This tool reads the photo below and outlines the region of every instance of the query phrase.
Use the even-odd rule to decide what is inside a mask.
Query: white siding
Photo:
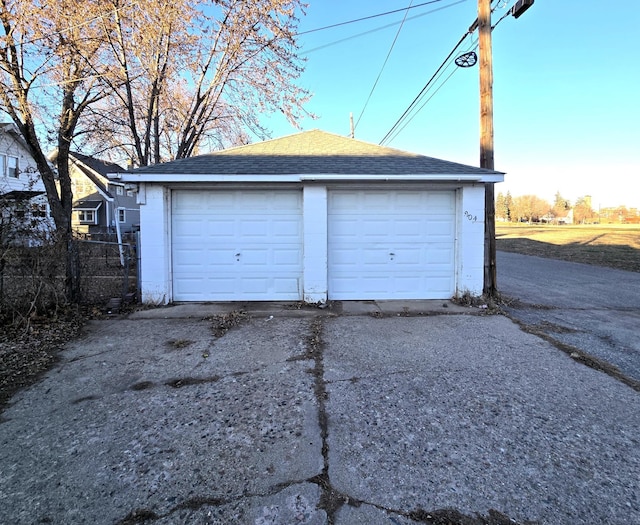
[[[484,251],[484,185],[461,185],[457,190],[375,189],[328,189],[324,184],[308,184],[301,190],[171,190],[155,184],[141,184],[139,197],[141,205],[142,300],[146,302],[248,300],[302,300],[314,302],[330,299],[442,299],[467,292],[477,295],[482,294]]]
[[[464,186],[459,192],[458,235],[457,250],[456,295],[462,295],[466,293],[479,296],[483,290],[484,268],[484,185]]]

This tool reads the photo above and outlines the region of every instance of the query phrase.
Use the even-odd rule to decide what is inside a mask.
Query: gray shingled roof
[[[70,152],[70,158],[75,161],[76,167],[108,198],[112,200],[113,196],[109,190],[107,185],[94,175],[94,172],[106,178],[108,173],[125,171],[120,165],[85,155],[75,152]]]
[[[108,173],[119,171],[124,171],[124,168],[115,163],[92,157],[76,152],[72,152],[69,154],[90,168],[101,175],[106,177]]]
[[[318,130],[313,130],[276,139],[155,165],[143,167],[129,172],[134,175],[152,174],[165,175],[207,175],[211,174],[228,175],[242,174],[271,175],[300,174],[387,175],[450,174],[454,175],[469,174],[502,174],[497,172],[372,144]]]
[[[103,201],[99,200],[80,200],[73,203],[73,208],[77,210],[96,210],[102,205]]]

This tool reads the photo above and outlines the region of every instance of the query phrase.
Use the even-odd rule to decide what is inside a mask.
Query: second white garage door
[[[328,255],[329,299],[344,300],[373,299],[439,299],[453,296],[455,286],[455,191],[360,191],[336,190],[329,193],[328,226]]]
[[[300,191],[245,191],[187,191],[177,190],[172,193],[172,249],[173,299],[179,301],[297,300],[301,298],[302,271],[302,196]]]

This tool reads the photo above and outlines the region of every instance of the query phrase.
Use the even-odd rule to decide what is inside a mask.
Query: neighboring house
[[[36,244],[42,240],[42,236],[47,234],[53,229],[53,222],[50,216],[48,203],[44,186],[37,170],[35,162],[29,153],[28,148],[14,123],[0,123],[0,209],[2,225],[10,225],[12,238],[17,238],[21,243]],[[7,240],[8,230],[3,228],[3,243]]]
[[[568,210],[565,216],[559,216],[555,218],[555,221],[559,224],[573,224],[574,220],[573,221],[573,216],[574,214],[573,209],[569,209],[571,210]]]
[[[272,300],[318,302],[329,300],[444,299],[467,293],[480,296],[483,288],[485,184],[504,181],[503,173],[427,157],[314,130],[287,137],[109,175],[124,184],[137,184],[141,215],[141,286],[143,302]]]
[[[106,173],[125,170],[119,165],[77,153],[71,152],[69,159],[69,167],[74,201],[73,205],[72,226],[75,232],[92,235],[116,234],[119,227],[121,234],[131,233],[139,228],[140,214],[135,194],[135,186],[117,181],[111,181],[107,178]]]

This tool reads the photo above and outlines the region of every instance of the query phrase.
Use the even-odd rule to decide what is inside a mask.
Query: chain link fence
[[[44,313],[64,304],[66,267],[68,252],[67,243],[44,243],[38,246],[17,246],[5,247],[0,255],[0,311],[5,315],[28,315],[32,313]],[[75,274],[79,276],[81,304],[102,307],[111,300],[131,301],[135,298],[137,285],[137,263],[135,245],[131,243],[123,243],[87,240],[74,240],[71,249],[77,251]]]

